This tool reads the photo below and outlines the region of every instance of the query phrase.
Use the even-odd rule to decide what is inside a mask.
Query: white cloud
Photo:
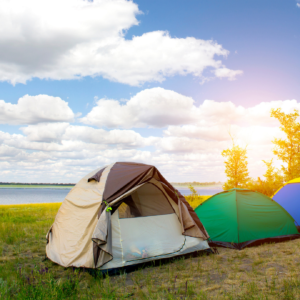
[[[135,148],[144,146],[145,142],[141,135],[132,130],[112,130],[108,131],[101,129],[95,129],[90,127],[84,126],[69,126],[66,131],[62,138],[66,140],[80,140],[86,143],[103,144],[111,145],[113,146],[122,145],[123,148]]]
[[[236,124],[242,126],[260,125],[269,126],[278,126],[279,122],[274,118],[270,118],[270,112],[272,108],[280,108],[286,113],[291,113],[295,109],[300,110],[300,104],[295,100],[282,100],[266,102],[262,102],[259,104],[252,107],[246,108],[240,105],[238,106],[229,101],[227,102],[218,102],[211,100],[206,100],[198,107],[193,108],[197,110],[197,115],[198,125],[205,125],[209,124],[214,125],[229,125]]]
[[[114,161],[128,161],[132,160],[145,162],[151,160],[151,155],[149,151],[144,151],[130,148],[137,148],[141,145],[133,145],[138,138],[142,139],[137,133],[128,131],[121,132],[113,131],[102,135],[102,141],[81,141],[79,137],[73,136],[78,133],[78,128],[72,128],[65,139],[60,141],[42,140],[49,135],[41,134],[43,130],[36,130],[39,125],[30,126],[30,129],[27,133],[31,132],[31,137],[37,134],[41,141],[30,141],[27,137],[20,134],[11,135],[0,131],[0,139],[2,144],[0,147],[0,181],[48,182],[75,182],[87,173],[96,168],[110,163]],[[100,129],[95,131],[91,128],[90,136],[101,133]],[[52,125],[44,128],[49,129],[56,129]],[[84,134],[88,133],[89,129],[87,127]],[[119,136],[123,134],[123,141]],[[97,144],[92,142],[100,142]]]
[[[32,96],[26,95],[19,99],[17,104],[6,103],[4,100],[0,100],[0,124],[34,124],[42,122],[49,122],[72,121],[75,115],[68,105],[69,104],[58,97],[54,97],[46,95],[42,95]]]
[[[295,4],[298,5],[296,6],[300,8],[300,3]]]
[[[47,142],[60,142],[66,130],[69,125],[69,123],[64,122],[62,123],[43,123],[36,125],[30,125],[25,127],[21,127],[22,132],[26,135],[28,140],[30,141]]]
[[[43,123],[36,125],[30,125],[26,127],[22,127],[21,129],[27,138],[26,145],[33,144],[29,142],[40,142],[40,145],[52,145],[49,150],[53,150],[52,146],[60,147],[56,149],[66,150],[66,147],[71,147],[70,151],[74,145],[74,151],[78,146],[86,147],[83,145],[89,144],[110,145],[115,146],[120,145],[124,148],[133,148],[145,146],[145,142],[141,135],[132,130],[115,130],[107,131],[103,129],[97,129],[86,126],[76,126],[65,123]]]
[[[189,123],[191,119],[194,120],[194,111],[196,108],[193,104],[193,99],[170,90],[166,90],[162,88],[153,88],[141,91],[124,104],[122,104],[117,100],[100,99],[97,103],[97,105],[80,121],[86,124],[94,125],[99,127],[104,126],[112,128],[119,127],[123,128],[140,127],[145,127],[149,126],[154,127],[162,127],[173,124]]]
[[[20,151],[22,150],[16,149],[16,148],[5,145],[0,145],[0,160],[9,158],[10,159],[12,158],[10,157],[15,157],[22,152]]]
[[[74,0],[46,0],[42,1],[30,0],[3,0],[1,5],[0,18],[0,81],[8,81],[14,84],[19,82],[24,83],[34,77],[56,79],[72,79],[87,76],[102,76],[107,79],[131,85],[139,85],[147,81],[163,81],[167,76],[191,74],[202,79],[202,73],[205,68],[214,68],[216,77],[226,77],[232,80],[242,72],[230,70],[224,66],[220,60],[216,60],[214,56],[226,56],[230,53],[216,42],[209,40],[205,41],[191,37],[183,38],[172,38],[167,31],[155,31],[125,39],[126,30],[139,23],[135,16],[140,13],[136,4],[128,0],[96,0],[92,1]]]
[[[206,141],[227,141],[231,139],[231,137],[237,140],[243,140],[245,144],[259,144],[261,145],[266,143],[269,144],[273,138],[273,137],[282,138],[284,137],[278,126],[247,126],[229,125],[228,126],[220,125],[208,126],[195,125],[173,126],[169,126],[164,132],[165,137],[184,137],[192,139],[200,139]]]
[[[273,137],[281,138],[285,136],[279,129],[279,122],[270,116],[270,109],[280,107],[286,114],[300,108],[300,104],[295,100],[264,102],[251,107],[238,106],[230,102],[218,102],[206,99],[201,105],[196,105],[193,99],[175,92],[159,88],[145,90],[135,95],[129,101],[121,101],[100,99],[90,113],[81,120],[88,124],[102,127],[121,128],[109,130],[102,128],[96,128],[86,125],[71,124],[65,120],[74,115],[72,111],[68,115],[69,105],[59,98],[48,97],[49,103],[36,111],[41,99],[25,95],[16,105],[4,103],[5,110],[1,110],[2,115],[13,123],[20,117],[19,123],[29,123],[20,128],[22,134],[12,134],[0,131],[0,181],[15,181],[15,173],[24,181],[76,182],[84,175],[95,168],[116,161],[134,161],[156,165],[167,179],[174,181],[187,181],[191,180],[208,181],[225,180],[224,167],[224,159],[221,155],[222,150],[232,146],[229,131],[238,143],[243,146],[248,145],[249,168],[251,177],[261,176],[265,171],[265,165],[260,161],[272,159]],[[133,130],[134,127],[165,127],[158,136],[146,136]],[[30,101],[21,103],[27,96]],[[54,116],[54,112],[65,112],[61,113]],[[145,129],[149,133],[153,129]],[[57,105],[52,100],[57,99]]]
[[[225,67],[221,67],[223,68],[216,69],[214,72],[215,76],[219,78],[227,78],[232,81],[235,80],[238,75],[242,75],[243,73],[243,71],[239,70],[231,70]]]
[[[270,118],[270,112],[273,107],[275,109],[280,108],[283,112],[288,113],[292,113],[295,109],[299,111],[300,113],[300,103],[295,100],[277,100],[279,101],[262,102],[259,104],[253,107],[248,108],[246,114],[244,118],[244,124],[254,124],[259,125],[257,124],[263,125],[278,126],[279,122],[274,118]]]
[[[197,111],[197,123],[203,125],[211,124],[213,125],[220,124],[225,125],[233,123],[245,114],[245,108],[241,106],[237,106],[231,102],[217,102],[213,100],[205,100],[199,107],[195,108]]]
[[[212,141],[208,141],[201,139],[195,139],[187,137],[164,137],[157,141],[155,145],[159,151],[163,153],[167,152],[174,153],[187,153],[216,154],[221,155],[219,149],[222,149],[222,146],[226,148],[227,143],[221,142]]]
[[[181,126],[169,126],[164,132],[165,136],[182,137],[195,138],[207,140],[222,141],[227,141],[229,137],[229,133],[236,133],[238,126],[236,125],[231,126],[217,125],[200,126],[198,125],[185,125]]]
[[[160,88],[144,89],[135,95],[129,100],[123,104],[116,100],[106,99],[100,99],[95,107],[84,117],[79,120],[83,123],[100,127],[104,126],[110,128],[155,127],[160,128],[173,125],[182,125],[189,124],[198,126],[202,126],[202,131],[208,131],[212,132],[221,129],[221,132],[228,131],[228,126],[235,124],[245,126],[255,125],[278,126],[278,122],[275,118],[270,118],[270,112],[272,108],[280,108],[287,113],[291,112],[295,109],[300,110],[300,103],[294,100],[263,102],[253,107],[247,108],[241,106],[237,106],[231,102],[218,102],[211,100],[205,100],[201,105],[197,106],[192,98],[180,94],[173,91]]]

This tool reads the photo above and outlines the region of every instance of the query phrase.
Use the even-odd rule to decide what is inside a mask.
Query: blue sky
[[[249,164],[251,176],[261,176],[264,171],[262,160],[272,158],[272,138],[280,135],[277,123],[269,117],[269,110],[273,107],[281,107],[287,111],[297,108],[300,97],[300,50],[300,8],[295,0],[233,1],[229,0],[197,1],[111,1],[106,7],[101,0],[91,2],[84,8],[73,8],[75,2],[80,6],[85,1],[45,1],[38,5],[32,0],[24,2],[13,0],[10,5],[2,1],[3,8],[0,14],[0,47],[0,98],[4,103],[0,108],[0,181],[76,182],[86,173],[96,167],[118,160],[134,160],[157,165],[170,180],[177,181],[197,180],[202,181],[225,180],[223,161],[220,152],[231,144],[228,131],[232,131],[240,143],[249,144]],[[24,95],[29,95],[20,107],[16,104]],[[96,60],[93,56],[95,47],[101,55]],[[78,135],[79,127],[84,127],[85,133]]]

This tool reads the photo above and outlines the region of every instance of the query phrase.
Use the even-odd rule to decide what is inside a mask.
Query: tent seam
[[[239,221],[238,208],[237,193],[235,189],[236,199],[236,205],[237,219],[237,226],[238,240],[238,245],[240,243],[239,230]]]

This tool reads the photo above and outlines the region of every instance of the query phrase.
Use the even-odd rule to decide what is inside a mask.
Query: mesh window
[[[123,199],[123,202],[118,209],[119,211],[119,218],[132,218],[141,217],[171,214],[175,212],[169,202],[161,191],[155,186],[151,184],[145,184],[140,188],[130,195]]]
[[[156,256],[171,254],[176,252],[183,248],[186,237],[181,232],[181,225],[176,214],[175,213],[166,215],[146,217],[142,219],[136,218],[120,219],[121,236],[121,240],[123,252],[123,260],[127,262],[130,261],[149,259]]]

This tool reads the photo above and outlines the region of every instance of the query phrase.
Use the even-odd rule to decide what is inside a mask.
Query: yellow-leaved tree
[[[196,197],[198,196],[198,192],[196,190],[190,183],[188,187],[191,193],[191,195],[189,196]]]
[[[271,109],[271,116],[277,119],[281,124],[280,128],[286,135],[286,139],[276,139],[276,138],[272,141],[275,146],[273,152],[278,158],[280,160],[285,164],[281,166],[285,182],[300,176],[300,123],[296,121],[299,116],[299,112],[295,109],[293,113],[286,114],[279,108],[277,109]]]
[[[233,146],[231,149],[227,149],[222,151],[222,156],[226,158],[225,165],[225,172],[228,179],[226,183],[223,185],[223,189],[226,190],[233,188],[237,188],[244,187],[249,180],[248,166],[247,157],[247,148],[242,148],[233,142]]]
[[[263,175],[266,179],[261,179],[259,176],[257,180],[252,179],[248,182],[246,187],[251,190],[260,192],[270,197],[282,186],[284,182],[283,177],[279,172],[273,165],[273,159],[270,161],[263,161],[266,165],[267,166],[267,170],[265,174]]]

